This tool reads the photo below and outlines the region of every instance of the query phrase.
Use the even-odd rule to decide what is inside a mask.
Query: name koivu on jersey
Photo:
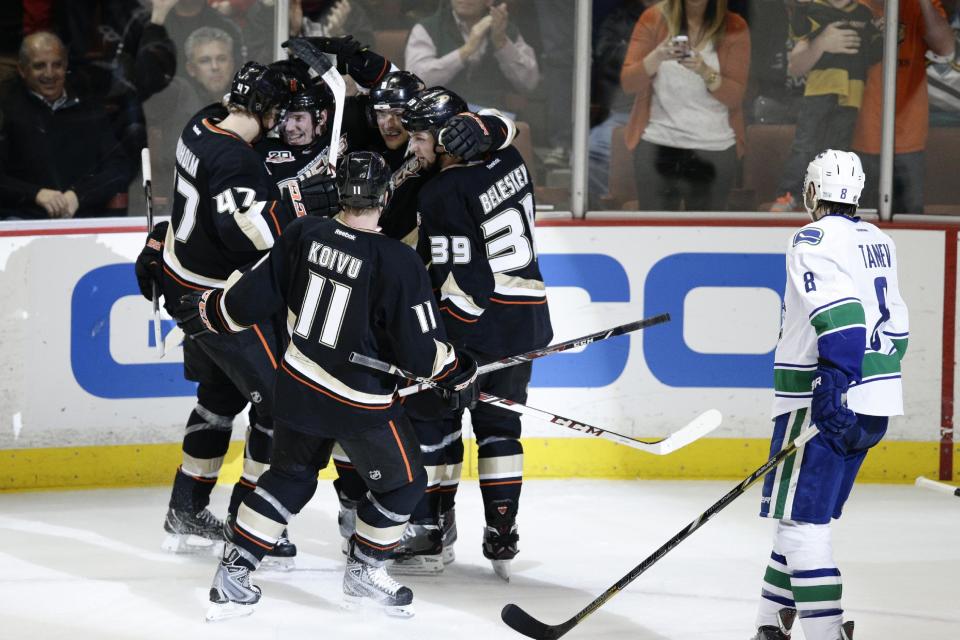
[[[495,183],[483,193],[479,195],[479,198],[484,214],[488,214],[508,198],[519,192],[529,184],[529,177],[525,166],[520,165]]]
[[[307,261],[319,266],[332,270],[339,274],[345,274],[352,279],[356,279],[360,272],[363,261],[360,259],[318,242],[313,241],[307,256]]]

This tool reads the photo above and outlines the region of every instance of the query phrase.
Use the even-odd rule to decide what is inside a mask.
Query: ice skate
[[[412,590],[400,584],[389,575],[384,564],[376,565],[354,551],[354,543],[351,543],[343,581],[344,599],[344,608],[354,609],[363,605],[365,601],[370,601],[380,606],[387,615],[406,618],[414,615],[412,604],[413,597]]]
[[[266,553],[261,561],[260,569],[271,569],[283,571],[292,571],[296,565],[294,559],[297,554],[297,546],[289,540],[286,527],[284,528],[272,550]],[[234,542],[234,519],[233,515],[228,515],[223,524],[223,531],[224,539],[228,542]]]
[[[211,604],[205,616],[206,621],[213,622],[252,614],[262,594],[259,587],[250,583],[250,568],[240,563],[241,552],[235,545],[227,543],[224,554],[217,571],[209,595]]]
[[[492,502],[487,508],[487,523],[484,529],[482,550],[485,557],[490,559],[495,573],[504,580],[510,582],[510,563],[518,552],[518,537],[516,520],[517,506],[515,501],[507,499]]]
[[[442,535],[440,526],[436,524],[420,524],[408,523],[390,566],[390,571],[395,575],[437,575],[443,572],[444,566],[442,559]]]
[[[455,515],[455,508],[452,507],[447,511],[441,514],[440,521],[442,532],[442,561],[445,566],[455,561],[455,552],[454,545],[457,539],[457,531]]]
[[[853,640],[853,634],[855,625],[854,621],[848,621],[843,623],[841,627],[841,631],[840,640]]]
[[[778,626],[768,625],[759,627],[758,632],[751,640],[790,640],[792,627],[796,618],[797,612],[795,608],[782,608],[778,613]]]
[[[224,541],[223,530],[223,523],[206,508],[195,514],[169,508],[163,526],[168,534],[160,546],[163,550],[175,553],[204,553],[215,552],[219,550],[219,542]]]

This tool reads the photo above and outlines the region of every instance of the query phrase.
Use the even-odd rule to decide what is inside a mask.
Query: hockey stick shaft
[[[152,173],[149,147],[144,147],[141,151],[141,165],[146,211],[148,235],[154,228],[154,220],[152,200]],[[156,281],[151,283],[152,291],[153,323],[153,329],[155,344],[159,357],[163,358],[165,354],[165,347],[162,337],[162,332],[158,289]]]
[[[953,495],[960,498],[960,488],[949,484],[932,480],[922,476],[916,478],[915,484],[920,487],[930,489],[936,491]]]
[[[669,314],[665,313],[653,317],[617,326],[609,329],[517,355],[504,358],[481,366],[478,370],[479,375],[502,369],[557,353],[589,345],[589,344],[649,327],[666,322],[670,320]],[[403,397],[428,389],[429,385],[421,383],[400,390],[399,395]]]
[[[507,604],[501,612],[501,617],[505,623],[516,631],[531,638],[553,640],[562,636],[598,609],[691,535],[713,517],[745,492],[748,488],[791,455],[817,434],[819,429],[812,425],[780,451],[769,459],[740,483],[691,522],[592,602],[570,619],[560,625],[548,625],[532,617],[516,604]]]
[[[481,402],[515,413],[532,417],[585,434],[605,439],[656,455],[666,455],[718,427],[722,419],[719,411],[709,410],[669,437],[653,442],[645,442],[605,429],[593,426],[553,413],[485,393],[481,393],[479,398]],[[349,357],[350,362],[376,370],[423,383],[430,387],[439,386],[431,380],[416,376],[395,366],[377,359],[354,352]]]

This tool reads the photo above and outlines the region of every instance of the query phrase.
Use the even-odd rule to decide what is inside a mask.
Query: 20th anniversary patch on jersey
[[[802,243],[813,245],[818,245],[822,240],[824,233],[822,229],[815,227],[808,227],[800,230],[794,237],[793,242],[793,246],[796,246]]]

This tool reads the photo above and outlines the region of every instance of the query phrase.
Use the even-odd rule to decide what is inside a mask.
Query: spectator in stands
[[[510,20],[506,4],[494,4],[494,0],[444,0],[437,12],[416,24],[411,31],[406,47],[405,58],[407,69],[421,77],[428,86],[442,85],[464,97],[474,110],[484,107],[505,109],[506,95],[511,89],[523,93],[532,91],[539,82],[539,70],[534,50],[524,40],[518,29]]]
[[[960,19],[960,0],[952,0],[953,6],[948,8],[948,2],[944,2],[944,6],[948,11],[948,19],[955,35],[955,52],[953,56],[938,56],[928,51],[927,58],[931,61],[927,68],[927,76],[930,105],[930,121],[932,126],[960,126],[960,45]]]
[[[169,87],[149,100],[145,105],[149,132],[153,171],[155,205],[158,214],[166,213],[172,202],[173,177],[177,139],[188,120],[204,107],[213,103],[220,103],[229,89],[237,65],[232,54],[235,48],[232,36],[221,29],[213,27],[201,27],[187,37],[183,51],[187,75],[174,78]]]
[[[826,148],[849,149],[862,100],[867,70],[882,58],[882,37],[875,25],[870,9],[856,0],[813,0],[794,4],[791,19],[791,37],[796,41],[788,56],[788,73],[794,77],[806,77],[804,94],[800,101],[795,134],[790,153],[783,169],[777,191],[780,195],[769,210],[775,212],[802,211],[803,176],[810,159]]]
[[[361,0],[292,0],[290,8],[292,18],[295,14],[300,16],[299,25],[295,25],[296,20],[292,19],[291,35],[339,37],[347,35],[351,35],[361,42],[368,43],[374,42],[374,35],[371,25],[372,24],[369,12]]]
[[[4,117],[0,130],[0,217],[31,218],[58,218],[109,215],[105,205],[116,194],[125,190],[132,176],[128,169],[128,162],[107,121],[106,115],[98,105],[78,99],[66,89],[67,52],[63,43],[54,33],[38,32],[24,38],[19,55],[20,86],[10,92],[0,106]]]
[[[233,22],[208,5],[205,0],[152,0],[152,8],[151,21],[165,27],[178,52],[183,50],[188,36],[200,27],[216,27],[230,34],[234,44],[234,60],[245,60],[249,58],[240,28]],[[178,66],[178,74],[186,73],[185,60],[180,60]]]
[[[749,71],[750,39],[746,23],[741,17],[727,10],[726,0],[665,0],[643,12],[633,31],[621,74],[623,90],[636,96],[626,132],[626,145],[634,151],[634,164],[641,210],[725,210],[744,142],[742,103]]]
[[[899,0],[899,43],[897,57],[895,128],[895,145],[892,213],[922,213],[926,142],[929,124],[929,110],[925,55],[928,50],[939,56],[953,57],[955,50],[954,34],[947,21],[940,0]],[[882,65],[878,64],[869,69],[863,104],[859,115],[852,148],[860,155],[865,175],[880,177],[879,160],[881,128],[882,82]],[[865,186],[860,207],[876,208],[878,201],[878,179],[873,177]],[[883,16],[883,0],[868,0],[875,16]]]
[[[589,136],[588,192],[591,210],[602,208],[602,198],[608,194],[610,159],[613,133],[618,128],[627,125],[633,100],[621,88],[620,75],[630,38],[640,16],[651,2],[647,0],[621,0],[621,4],[608,14],[600,26],[597,35],[593,40],[592,83],[593,92],[592,101],[600,112],[600,122],[591,128]]]

